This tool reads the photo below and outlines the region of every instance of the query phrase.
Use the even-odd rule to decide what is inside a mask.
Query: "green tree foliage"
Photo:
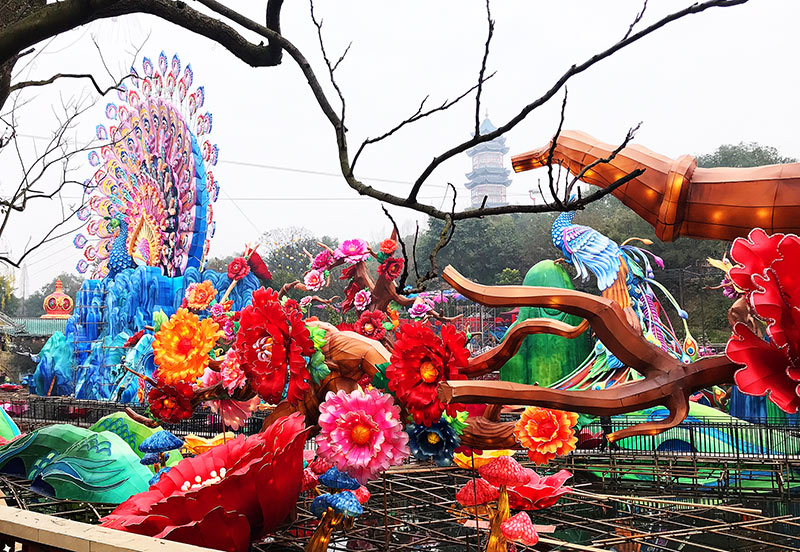
[[[521,274],[519,270],[515,268],[509,268],[505,267],[501,272],[497,274],[496,281],[495,283],[498,285],[515,285],[520,284],[522,279]]]
[[[716,167],[752,167],[775,164],[790,163],[797,162],[796,158],[781,155],[777,149],[771,146],[763,146],[754,142],[741,142],[737,144],[727,144],[719,146],[714,152],[697,156],[698,166],[707,168]]]
[[[608,196],[575,215],[575,223],[592,227],[620,244],[633,237],[651,240],[652,244],[633,243],[663,258],[666,270],[653,266],[657,280],[662,283],[689,314],[690,328],[696,339],[722,343],[730,334],[727,321],[727,311],[730,302],[719,291],[705,290],[704,287],[718,284],[722,274],[705,267],[706,257],[721,258],[728,246],[727,242],[682,238],[670,243],[662,242],[655,237],[654,229],[614,197]],[[513,282],[502,277],[515,271],[520,275],[541,260],[561,258],[561,251],[552,245],[551,230],[556,214],[511,215],[468,221],[457,225],[452,241],[439,255],[439,270],[451,264],[467,277],[482,283],[519,283],[519,279]],[[419,239],[417,258],[422,270],[428,267],[427,258],[439,235],[442,222],[429,220],[428,229]],[[594,277],[586,282],[574,281],[575,288],[592,293],[599,294]],[[675,310],[660,295],[675,326],[682,325]],[[436,281],[431,287],[443,286],[444,282]],[[569,274],[574,275],[574,269],[568,268]]]
[[[228,255],[223,257],[215,257],[207,259],[205,267],[207,269],[213,270],[222,273],[226,273],[228,264],[235,258],[234,255]]]
[[[450,263],[469,278],[485,283],[493,283],[504,268],[516,269],[520,275],[538,261],[552,256],[553,250],[550,240],[550,228],[553,217],[547,215],[537,216],[515,214],[467,220],[457,224],[454,235],[449,245],[438,254],[439,271]],[[420,273],[428,269],[430,252],[438,241],[444,223],[437,219],[429,219],[426,230],[419,236],[416,255]],[[405,238],[408,248],[413,247],[414,237]]]
[[[77,293],[83,283],[84,279],[75,274],[67,273],[62,273],[51,281],[22,301],[15,314],[18,316],[33,317],[37,317],[45,314],[43,304],[45,297],[55,291],[56,282],[59,278],[62,281],[64,293],[76,300]]]
[[[20,304],[20,300],[14,295],[15,281],[13,275],[0,275],[0,311],[12,315],[16,314]]]
[[[303,275],[309,270],[310,260],[306,251],[313,256],[320,252],[323,248],[318,243],[322,243],[333,249],[338,246],[339,241],[329,236],[316,237],[306,228],[291,227],[274,229],[264,233],[259,240],[261,246],[258,250],[273,276],[272,285],[273,289],[278,290],[288,283],[298,280],[303,281]],[[297,300],[306,295],[317,295],[325,299],[338,296],[339,300],[343,299],[346,282],[338,279],[341,270],[337,268],[331,276],[330,286],[318,292],[308,292],[297,290],[288,291],[288,296]],[[310,313],[316,316],[322,316],[322,309],[318,312],[315,310]]]
[[[304,273],[308,270],[310,261],[305,251],[314,256],[322,250],[319,243],[323,243],[332,248],[338,247],[338,239],[327,236],[317,237],[305,228],[290,227],[274,229],[264,233],[259,239],[259,245],[258,252],[269,269],[273,277],[271,285],[273,289],[279,290],[286,284],[298,280],[302,281]],[[340,299],[344,297],[344,290],[346,282],[338,280],[339,271],[338,268],[332,276],[330,286],[316,293],[323,298],[329,298],[338,294]],[[227,266],[234,256],[229,255],[224,257],[217,257],[209,259],[207,263],[207,268],[222,272],[227,271]],[[288,291],[288,296],[295,299],[299,299],[305,295],[314,294],[296,290]],[[318,312],[311,313],[320,316]]]

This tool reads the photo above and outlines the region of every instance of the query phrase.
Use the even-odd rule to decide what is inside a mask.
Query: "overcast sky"
[[[218,229],[211,248],[212,257],[241,251],[245,242],[272,228],[303,225],[316,234],[377,239],[390,229],[377,201],[358,197],[337,174],[338,163],[333,131],[314,100],[299,69],[286,54],[281,67],[252,69],[215,43],[149,16],[129,16],[90,24],[57,37],[36,57],[25,58],[17,65],[18,78],[45,78],[56,72],[94,72],[106,86],[112,82],[101,66],[92,38],[98,42],[113,73],[123,74],[134,49],[145,41],[142,53],[155,60],[162,49],[170,56],[176,52],[194,68],[195,84],[206,85],[206,108],[214,114],[212,138],[220,147],[220,162],[214,170],[222,191],[214,209]],[[742,6],[711,10],[671,24],[570,81],[565,128],[581,129],[609,143],[621,140],[629,126],[644,122],[635,142],[670,156],[706,153],[725,143],[752,141],[777,147],[784,155],[800,156],[797,54],[800,49],[800,2],[787,0],[753,0]],[[317,3],[317,13],[323,18],[326,47],[336,59],[352,40],[351,50],[336,75],[347,102],[348,140],[354,150],[365,137],[379,135],[413,112],[427,94],[431,106],[458,95],[476,82],[487,29],[483,0],[416,0],[410,1],[340,0]],[[625,33],[641,1],[605,0],[496,0],[492,7],[496,28],[488,65],[497,75],[484,87],[483,104],[498,127],[546,90],[570,66],[613,44]],[[409,127],[384,142],[365,150],[356,173],[368,183],[401,195],[432,158],[469,137],[474,125],[474,98],[448,111]],[[83,83],[60,83],[27,93],[19,99],[32,100],[17,111],[23,156],[30,159],[54,127],[51,105],[89,90]],[[47,245],[27,259],[29,294],[62,271],[72,271],[81,254],[67,237]],[[286,2],[282,17],[283,34],[306,54],[321,81],[326,75],[306,1]],[[545,144],[555,131],[561,94],[506,136],[511,155]],[[58,212],[56,203],[40,206],[14,218],[1,246],[19,256],[29,239],[36,240]],[[468,203],[464,174],[470,170],[469,157],[460,154],[433,174],[419,196],[439,207],[448,181],[457,185],[461,207]],[[533,172],[514,175],[509,198],[524,204],[539,175]],[[81,142],[90,139],[112,94],[82,119],[75,136]],[[651,1],[642,26],[689,4],[689,0]],[[16,181],[14,152],[0,154],[0,190],[5,194]],[[225,2],[260,22],[264,1]],[[422,218],[400,208],[391,209],[405,231]],[[82,155],[76,163],[76,179],[89,178],[93,171]]]

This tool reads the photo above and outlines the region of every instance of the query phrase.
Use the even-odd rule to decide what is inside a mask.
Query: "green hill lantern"
[[[500,374],[503,381],[531,384],[537,383],[542,386],[548,386],[558,381],[571,372],[586,359],[592,349],[591,332],[587,331],[574,339],[545,334],[531,335],[526,337],[518,353],[501,368]],[[553,287],[565,289],[574,289],[571,278],[563,268],[550,260],[538,262],[529,270],[524,278],[523,285]],[[552,309],[533,307],[520,307],[517,319],[510,329],[521,322],[533,318],[548,318],[558,320],[574,326],[579,325],[583,319]]]

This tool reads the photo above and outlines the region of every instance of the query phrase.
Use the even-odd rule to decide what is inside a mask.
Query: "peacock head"
[[[123,232],[127,227],[127,226],[123,218],[118,215],[113,216],[107,216],[102,218],[108,221],[108,225],[109,229],[114,230],[118,228]]]

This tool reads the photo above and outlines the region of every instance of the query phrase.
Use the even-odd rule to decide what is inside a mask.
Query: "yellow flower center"
[[[166,398],[168,399],[164,399],[162,403],[163,407],[167,408],[171,408],[175,406],[175,402],[173,400]]]
[[[374,327],[372,324],[368,323],[364,325],[364,331],[368,333],[369,333],[373,332],[374,328]]]
[[[440,442],[441,439],[437,433],[432,432],[428,432],[427,435],[427,439],[428,443],[434,445]]]
[[[436,367],[429,361],[425,361],[420,367],[420,375],[422,380],[427,383],[431,383],[435,381],[439,375],[439,373]]]
[[[351,432],[351,438],[353,442],[357,445],[364,445],[369,442],[372,433],[369,427],[361,423],[357,423],[352,427]]]

